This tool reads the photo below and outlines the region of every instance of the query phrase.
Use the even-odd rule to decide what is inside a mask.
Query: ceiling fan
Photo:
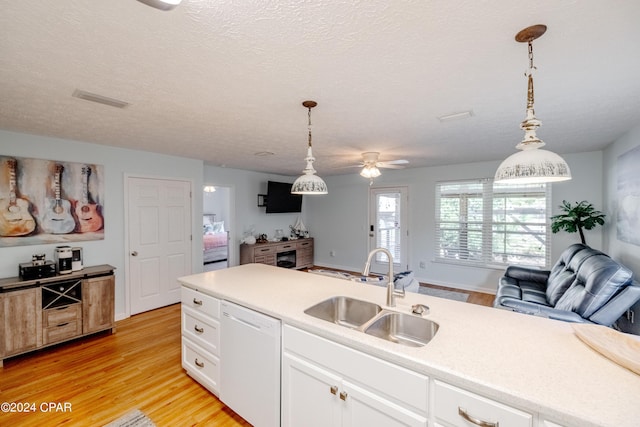
[[[379,168],[400,169],[404,168],[410,161],[402,159],[387,161],[379,161],[380,152],[366,152],[362,154],[363,162],[353,166],[362,167],[360,175],[371,180],[372,184],[373,179],[381,175]]]

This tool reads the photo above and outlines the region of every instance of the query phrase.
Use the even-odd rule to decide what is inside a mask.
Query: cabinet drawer
[[[366,384],[368,388],[373,389],[404,406],[409,406],[426,415],[428,402],[428,377],[361,352],[285,324],[283,331],[284,350],[298,355],[303,358],[328,368],[342,375],[348,380],[357,383]]]
[[[66,323],[75,322],[81,319],[82,313],[81,304],[74,304],[68,306],[45,310],[43,310],[43,328],[55,327],[61,324]]]
[[[296,250],[296,243],[285,243],[281,244],[278,244],[276,247],[276,252],[278,253],[282,252],[286,252],[294,250]]]
[[[264,256],[260,255],[261,256],[255,256],[254,261],[256,263],[260,263],[270,265],[275,265],[276,263],[276,259],[275,255],[268,255]]]
[[[466,420],[464,416],[476,420],[477,425],[497,426],[522,427],[532,427],[534,417],[530,414],[442,382],[435,380],[434,401],[434,412],[436,419],[443,421],[453,426],[467,427],[474,424]],[[483,420],[487,424],[480,424]]]
[[[46,345],[67,340],[82,334],[82,322],[79,320],[76,321],[64,322],[58,325],[49,327],[43,329],[43,345]]]
[[[208,351],[215,355],[219,355],[219,322],[197,312],[189,307],[182,306],[182,334]]]
[[[276,246],[271,245],[273,246],[259,247],[255,247],[254,250],[254,256],[257,257],[261,255],[274,254],[278,251],[276,251]]]
[[[182,365],[189,375],[217,396],[219,392],[220,364],[219,360],[216,356],[212,355],[191,341],[183,337],[182,340]]]
[[[200,312],[215,319],[219,319],[219,300],[216,298],[190,288],[183,286],[181,292],[181,299],[183,306],[193,308],[195,311]]]
[[[311,250],[313,246],[313,242],[311,241],[304,241],[302,242],[296,242],[296,248],[299,249],[303,249],[307,248],[310,250]]]

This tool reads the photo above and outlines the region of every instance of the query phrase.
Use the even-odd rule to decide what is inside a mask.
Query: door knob
[[[132,251],[131,254],[133,256],[137,256],[138,254],[138,252],[136,251]]]

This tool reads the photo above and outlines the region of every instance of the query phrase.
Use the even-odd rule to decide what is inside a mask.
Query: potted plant
[[[586,244],[583,229],[590,230],[599,225],[604,225],[605,214],[599,211],[595,210],[592,204],[585,201],[577,202],[573,205],[565,200],[562,203],[559,207],[564,213],[557,215],[551,217],[551,227],[554,234],[561,230],[571,233],[579,232],[582,244]]]

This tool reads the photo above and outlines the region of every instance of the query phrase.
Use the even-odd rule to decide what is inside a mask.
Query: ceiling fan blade
[[[387,163],[385,162],[375,165],[380,168],[395,169],[403,169],[407,166]]]
[[[407,164],[410,162],[407,160],[403,159],[400,159],[396,160],[386,161],[380,162],[380,163],[388,165],[396,165]]]

